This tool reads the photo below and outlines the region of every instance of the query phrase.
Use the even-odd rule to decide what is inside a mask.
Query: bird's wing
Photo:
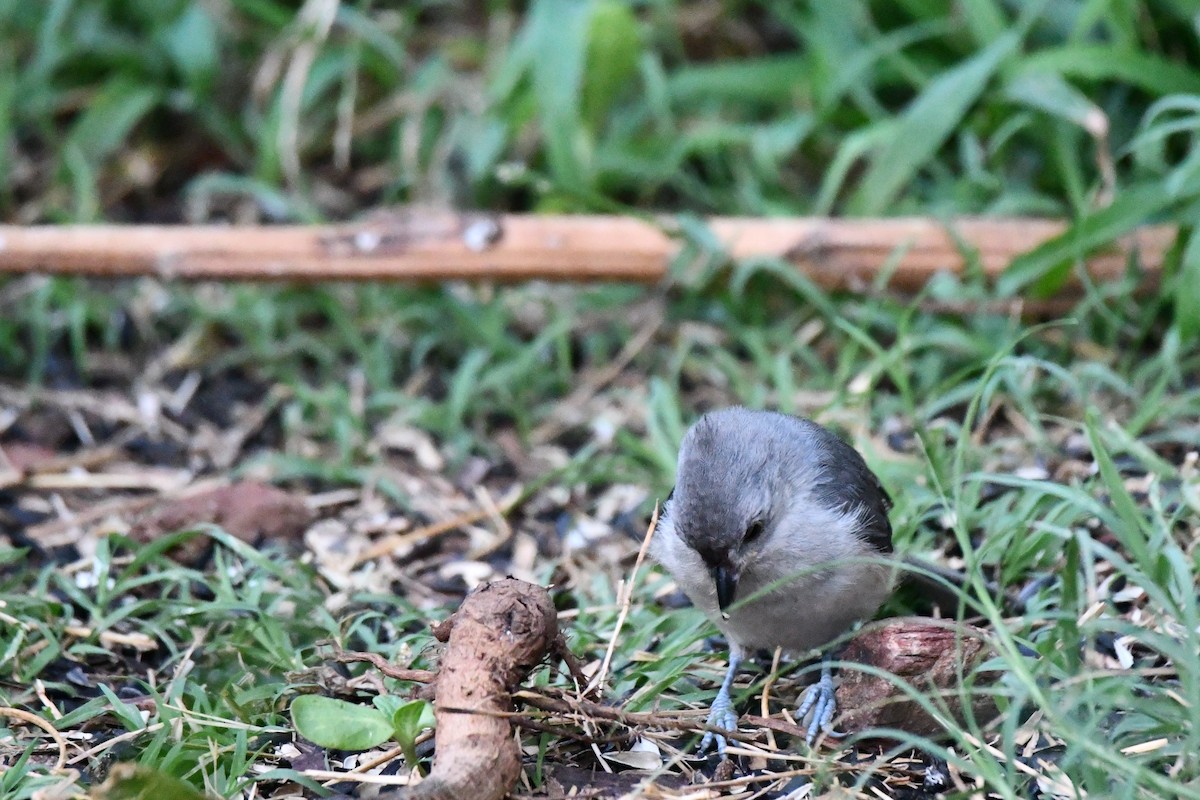
[[[814,488],[815,496],[830,507],[845,511],[857,510],[862,521],[861,535],[867,544],[881,553],[892,553],[892,530],[888,514],[893,505],[891,498],[875,474],[867,465],[858,451],[835,435],[822,429],[821,443],[825,451],[823,455],[823,480]]]

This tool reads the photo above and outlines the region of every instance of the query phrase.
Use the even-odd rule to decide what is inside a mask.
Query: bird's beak
[[[735,568],[728,566],[719,566],[712,568],[711,572],[715,585],[719,608],[723,613],[733,603],[736,593],[739,575]]]

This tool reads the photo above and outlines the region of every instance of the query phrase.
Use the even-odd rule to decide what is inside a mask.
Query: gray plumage
[[[713,708],[710,724],[727,727],[737,723],[729,708],[728,689],[738,662],[748,650],[780,647],[797,654],[822,646],[847,631],[857,621],[871,617],[892,590],[894,568],[880,559],[891,554],[890,498],[856,450],[815,422],[784,414],[731,407],[705,415],[688,430],[680,447],[676,484],[663,507],[650,547],[651,555],[670,572],[686,594],[723,632],[731,644],[731,670]],[[828,685],[828,706],[820,706],[824,726],[832,712],[832,687]]]
[[[808,420],[779,413],[731,408],[707,414],[686,433],[680,449],[676,485],[664,506],[651,545],[651,555],[671,573],[692,602],[707,613],[735,646],[743,650],[781,646],[793,653],[819,647],[847,630],[855,621],[871,616],[891,591],[892,568],[867,561],[891,553],[890,499],[857,451],[824,428]],[[736,605],[725,620],[718,609],[712,569],[722,560],[738,571]],[[762,525],[761,533],[746,540],[756,521]]]

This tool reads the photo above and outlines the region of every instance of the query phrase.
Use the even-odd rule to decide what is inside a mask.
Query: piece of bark
[[[381,793],[379,797],[409,800],[498,800],[510,791],[521,771],[521,752],[509,719],[502,715],[514,712],[512,693],[551,650],[558,635],[557,614],[547,590],[512,577],[487,584],[468,596],[452,616],[434,628],[435,637],[448,643],[439,667],[435,687],[436,742],[431,774],[419,784],[399,791]]]
[[[954,722],[961,724],[969,714],[981,725],[998,714],[994,697],[984,689],[998,677],[998,673],[977,673],[977,666],[993,655],[985,640],[985,632],[973,626],[925,618],[898,618],[867,627],[851,639],[840,656],[840,660],[872,666],[896,676],[926,695],[941,695],[933,700],[934,708],[945,708]],[[876,728],[894,728],[922,736],[937,737],[945,732],[943,725],[912,699],[892,680],[854,669],[843,669],[839,673],[836,695],[840,716],[838,728],[852,732]],[[974,677],[970,692],[960,692],[960,678]],[[969,698],[969,708],[963,708],[963,695]]]
[[[0,470],[5,466],[4,461],[12,469],[20,473],[31,471],[58,458],[59,454],[53,449],[37,443],[16,441],[7,443],[0,443]]]
[[[312,513],[300,496],[260,482],[245,481],[180,498],[167,498],[140,514],[130,527],[129,536],[136,541],[147,543],[161,536],[201,524],[215,524],[242,541],[253,544],[266,540],[298,540],[312,520]],[[193,537],[171,551],[172,557],[184,564],[195,565],[207,560],[213,541],[207,537]]]

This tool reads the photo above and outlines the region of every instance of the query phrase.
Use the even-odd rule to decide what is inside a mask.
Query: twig
[[[704,784],[706,789],[719,789],[736,788],[758,783],[771,782],[812,775],[816,772],[815,768],[808,767],[782,771],[774,771],[757,774],[751,774],[724,781],[715,781]],[[848,764],[839,764],[839,766],[848,769],[863,768],[858,765]]]
[[[770,716],[769,703],[770,693],[773,686],[778,677],[778,671],[782,653],[782,647],[776,647],[773,656],[770,672],[764,683],[761,694],[760,709],[762,717],[766,718]],[[773,749],[775,745],[773,732],[768,732],[768,739]]]
[[[138,632],[126,634],[110,630],[103,630],[98,633],[98,637],[102,644],[108,647],[120,646],[131,647],[140,652],[150,652],[158,649],[158,642],[150,636]],[[89,627],[78,625],[68,625],[63,630],[68,635],[82,639],[87,639],[96,634],[95,630]]]
[[[428,525],[406,533],[386,536],[356,556],[350,566],[356,567],[368,561],[385,556],[404,546],[440,536],[488,518],[498,511],[501,515],[509,513],[521,500],[523,493],[514,493],[510,498],[502,503],[499,508],[477,508],[446,520]]]
[[[959,733],[966,742],[972,746],[986,751],[992,756],[1002,763],[1011,763],[1015,769],[1035,778],[1043,777],[1043,773],[1039,772],[1019,759],[1009,759],[1001,750],[990,744],[981,741],[966,731],[960,729]]]
[[[541,710],[567,715],[572,715],[614,722],[638,729],[654,728],[690,732],[713,731],[724,734],[729,738],[753,742],[755,734],[742,731],[728,732],[718,727],[696,722],[693,718],[700,719],[699,715],[686,715],[658,712],[631,712],[578,698],[552,697],[548,694],[528,691],[514,693],[513,697]],[[767,720],[759,727],[770,727],[778,730],[785,724],[775,720]],[[789,726],[781,732],[803,734],[802,730],[795,726]],[[744,721],[755,720],[754,725],[764,721],[760,718],[744,717]]]
[[[650,222],[627,217],[457,214],[397,207],[356,224],[336,226],[0,226],[0,272],[176,277],[189,279],[326,280],[465,280],[662,281],[680,248],[672,218]],[[823,288],[857,290],[872,286],[882,264],[894,265],[888,288],[918,292],[937,272],[963,273],[968,269],[964,252],[974,252],[983,275],[995,279],[1018,256],[1063,233],[1068,227],[1058,220],[962,218],[948,222],[925,218],[852,219],[724,217],[707,221],[715,242],[732,259],[782,258]],[[1131,257],[1137,257],[1146,273],[1141,291],[1154,287],[1177,232],[1173,226],[1147,226],[1104,248],[1072,254],[1085,263],[1095,281],[1120,279]],[[1079,281],[1070,281],[1061,294],[1079,294]]]
[[[632,594],[638,570],[644,559],[657,524],[659,510],[657,502],[628,580],[622,582],[619,594],[620,609],[616,623],[600,667],[595,676],[588,684],[585,693],[590,694],[604,685],[619,636],[629,612],[632,600]]]
[[[612,722],[639,729],[651,728],[698,732],[708,730],[710,726],[697,723],[693,716],[660,712],[630,712],[583,698],[562,696],[555,697],[543,691],[529,689],[514,693],[512,697],[545,712]],[[386,676],[400,680],[424,683],[432,683],[437,675],[434,671],[398,668],[378,654],[335,649],[332,658],[341,663],[368,662]],[[769,717],[748,715],[742,718],[747,724],[792,736],[804,736],[803,728]],[[468,713],[510,718],[519,721],[524,716],[517,712],[501,712],[448,707],[441,709],[450,713]],[[735,732],[730,738],[752,741],[755,737],[753,733]],[[711,727],[714,731],[725,732],[721,728]],[[587,741],[609,741],[584,738]],[[561,735],[571,735],[557,730]]]
[[[66,766],[67,752],[66,740],[53,724],[39,716],[20,709],[9,707],[0,707],[0,716],[18,719],[41,729],[47,733],[58,747],[58,759],[52,771],[57,772]],[[0,770],[1,774],[6,770]]]
[[[125,445],[140,434],[140,430],[132,426],[121,431],[107,444],[97,447],[90,447],[79,452],[39,459],[34,463],[19,469],[15,467],[5,454],[3,446],[0,446],[0,489],[28,484],[37,489],[36,482],[40,476],[59,473],[68,474],[78,469],[91,469],[108,463],[121,456]]]
[[[628,742],[630,738],[629,734],[599,737],[540,721],[520,712],[511,712],[441,706],[438,711],[451,714],[459,714],[478,715],[506,719],[514,724],[528,729],[551,734],[591,745]]]
[[[44,681],[40,678],[36,678],[34,681],[35,694],[49,713],[53,720],[59,720],[64,716],[47,694]]]
[[[386,775],[311,769],[301,770],[300,774],[317,781],[332,783],[347,781],[359,783],[395,786],[408,786],[411,782],[410,776],[400,775]]]
[[[142,735],[155,732],[164,727],[165,723],[159,722],[147,726],[141,729],[126,732],[105,741],[71,758],[68,764],[75,764],[124,742]]]
[[[579,660],[569,648],[563,635],[560,631],[555,640],[553,647],[554,653],[566,666],[570,675],[575,683],[577,689],[581,689],[588,684],[588,679],[583,670],[583,666]]]
[[[362,762],[349,771],[352,774],[359,773],[363,773],[387,763],[395,759],[404,755],[404,748],[400,746],[395,746],[372,759]],[[418,743],[427,737],[423,733],[413,743]],[[327,785],[335,781],[330,781]]]
[[[476,500],[496,529],[496,536],[492,541],[470,552],[468,558],[474,560],[483,560],[498,550],[513,537],[513,529],[485,486],[477,485],[474,492]],[[521,493],[518,488],[515,493],[507,502],[514,500]]]
[[[364,662],[371,664],[382,673],[387,676],[398,680],[425,683],[431,683],[436,677],[436,672],[427,670],[399,668],[390,663],[381,655],[374,653],[351,651],[347,651],[334,647],[333,659],[341,663]]]
[[[15,472],[29,476],[37,474],[67,472],[80,468],[88,469],[100,466],[120,456],[124,445],[141,432],[134,429],[127,429],[116,436],[114,441],[105,445],[84,450],[80,452],[40,459],[35,463],[20,470],[12,467],[10,462],[7,467]],[[0,452],[4,449],[0,445]]]
[[[161,493],[179,489],[186,485],[189,475],[177,470],[147,470],[135,472],[107,473],[41,473],[32,475],[22,481],[19,476],[17,480],[7,484],[0,477],[0,489],[19,484],[32,489],[61,490],[149,490]]]
[[[763,728],[778,733],[794,737],[806,737],[806,730],[797,725],[772,717],[766,716],[744,715],[739,719],[746,724]]]

